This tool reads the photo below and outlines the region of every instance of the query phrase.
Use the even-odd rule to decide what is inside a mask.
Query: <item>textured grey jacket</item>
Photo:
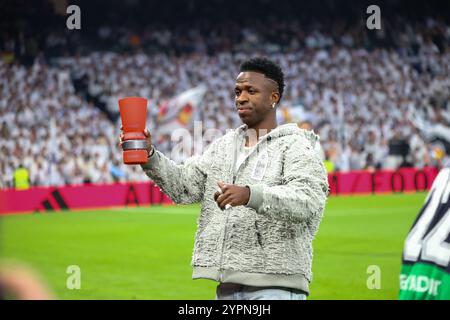
[[[235,173],[233,169],[237,156],[237,148],[243,147],[247,126],[243,125],[211,143],[202,156],[191,157],[179,166],[156,150],[147,163],[142,166],[146,174],[176,203],[183,204],[201,202],[201,213],[198,219],[198,226],[192,260],[193,278],[205,278],[223,282],[228,282],[259,286],[275,286],[299,289],[309,293],[309,283],[312,278],[311,268],[312,260],[312,241],[318,229],[323,213],[328,191],[327,174],[318,154],[314,150],[314,144],[318,142],[318,136],[311,132],[300,129],[294,124],[285,124],[277,127],[261,138],[257,145]],[[250,187],[250,199],[246,206],[238,206],[222,211],[213,198],[218,181]]]

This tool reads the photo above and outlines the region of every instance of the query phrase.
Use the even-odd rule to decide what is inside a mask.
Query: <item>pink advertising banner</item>
[[[164,204],[174,204],[167,195],[163,194],[155,184],[151,182],[144,183],[122,183],[99,185],[92,184],[60,187],[37,187],[22,191],[11,189],[0,190],[0,214],[17,213],[28,213],[50,211],[87,209]],[[429,190],[438,172],[435,168],[416,169],[412,168],[407,168],[396,171],[378,171],[374,172],[358,171],[343,173],[329,174],[330,196],[361,194],[394,193],[417,192]]]
[[[409,168],[403,168],[396,171],[381,170],[372,172],[368,171],[355,171],[343,173],[335,173],[328,176],[330,188],[330,195],[336,195],[365,194],[390,193],[419,192],[429,190],[438,173],[437,168],[425,168],[421,169]]]
[[[102,208],[132,206],[159,204],[172,204],[170,198],[161,192],[155,184],[147,182],[145,183],[122,183],[98,185],[93,184],[58,187],[41,187],[31,188],[27,190],[16,190],[12,189],[0,190],[0,214],[11,213],[27,213],[47,211],[55,211],[67,209],[81,209]]]

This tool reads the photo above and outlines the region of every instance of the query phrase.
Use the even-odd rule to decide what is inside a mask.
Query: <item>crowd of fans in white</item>
[[[88,180],[92,182],[112,182],[111,169],[120,165],[120,152],[117,152],[117,129],[97,108],[83,100],[76,94],[68,71],[48,67],[44,64],[36,63],[30,68],[17,65],[8,65],[0,62],[0,77],[7,80],[2,81],[0,99],[0,150],[3,156],[0,165],[0,186],[5,187],[12,187],[13,172],[21,164],[29,170],[31,183],[40,186],[72,184],[78,184]],[[127,178],[134,180],[145,180],[136,168],[131,167],[124,169],[127,173]]]
[[[13,171],[21,164],[29,169],[31,184],[40,186],[121,181],[144,181],[148,179],[138,166],[126,166],[121,163],[122,152],[118,145],[120,122],[112,123],[99,109],[76,92],[71,77],[75,73],[87,76],[89,94],[105,104],[110,112],[118,112],[117,98],[136,95],[149,98],[148,126],[153,134],[154,145],[169,156],[173,143],[168,135],[158,135],[156,116],[161,102],[200,84],[207,85],[207,92],[199,109],[195,111],[194,120],[202,121],[203,129],[218,128],[222,133],[241,124],[234,107],[233,88],[239,65],[244,59],[256,54],[268,55],[282,66],[285,73],[286,89],[279,108],[279,123],[309,120],[320,137],[325,157],[333,162],[336,170],[342,171],[381,168],[396,168],[406,161],[416,167],[435,166],[449,159],[448,155],[440,156],[428,139],[434,134],[450,137],[450,26],[443,25],[441,29],[446,40],[446,47],[441,51],[431,39],[410,30],[398,33],[399,43],[396,49],[379,48],[371,50],[353,46],[352,34],[344,34],[338,43],[325,34],[317,32],[307,35],[302,47],[282,53],[269,46],[256,53],[222,52],[210,56],[202,52],[176,56],[165,54],[95,52],[85,56],[61,58],[52,66],[37,58],[32,67],[0,62],[0,151],[3,156],[0,165],[0,187],[12,187]],[[389,156],[389,142],[395,139],[406,141],[411,148],[407,159]],[[247,30],[247,41],[257,37]],[[413,43],[417,45],[416,53],[411,50]]]

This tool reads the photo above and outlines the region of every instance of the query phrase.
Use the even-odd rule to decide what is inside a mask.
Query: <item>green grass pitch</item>
[[[89,211],[51,213],[27,215],[7,215],[0,219],[0,260],[13,259],[25,263],[39,273],[59,299],[214,299],[216,283],[209,280],[192,280],[190,262],[192,252],[199,205],[189,206],[161,206]],[[409,229],[425,199],[426,193],[419,194],[329,197],[322,223],[314,243],[313,279],[309,299],[396,299],[403,243]],[[70,290],[66,288],[67,268],[71,265],[78,265],[81,271],[81,288]],[[379,266],[381,273],[381,289],[371,289],[367,288],[367,268],[372,265]]]

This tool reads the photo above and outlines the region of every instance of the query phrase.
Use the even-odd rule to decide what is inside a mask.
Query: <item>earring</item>
[[[272,104],[272,108],[275,108],[276,103],[275,102]]]

